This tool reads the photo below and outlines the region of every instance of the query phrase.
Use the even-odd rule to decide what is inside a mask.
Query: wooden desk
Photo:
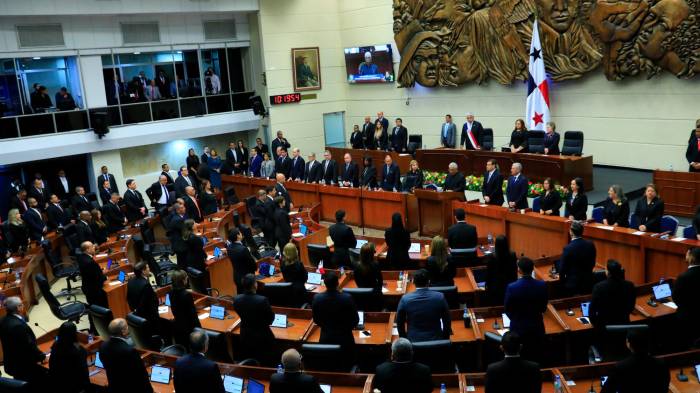
[[[279,314],[283,314],[287,316],[288,327],[284,328],[270,327],[277,340],[292,342],[299,342],[306,339],[313,324],[312,311],[311,309],[300,309],[277,307],[272,307],[274,313]]]
[[[682,216],[691,217],[695,214],[696,207],[700,204],[700,173],[683,172],[656,170],[653,173],[653,182],[656,186],[659,194],[664,201],[665,214],[670,214]]]
[[[409,169],[409,165],[412,158],[410,154],[399,154],[395,152],[389,152],[381,150],[355,149],[341,148],[327,146],[326,148],[331,154],[333,158],[339,163],[343,162],[344,153],[349,153],[351,156],[353,161],[359,165],[361,172],[364,168],[363,165],[365,157],[372,157],[373,164],[378,171],[377,178],[378,182],[381,177],[381,171],[378,170],[384,162],[385,156],[389,154],[392,158],[392,160],[400,169],[401,173],[406,173]]]
[[[356,345],[384,346],[388,346],[392,341],[392,330],[395,317],[395,313],[375,312],[364,312],[364,329],[360,330],[353,330],[354,337]],[[318,325],[313,324],[305,341],[309,343],[318,343],[320,339],[321,329]],[[360,333],[363,331],[369,331],[372,335],[367,337]]]
[[[345,188],[329,186],[318,186],[320,195],[321,209],[321,219],[328,221],[335,222],[335,212],[340,209],[344,209],[346,212],[345,222],[352,225],[363,226],[361,210],[362,204],[360,198],[362,191],[358,188]]]
[[[496,159],[505,179],[510,175],[510,169],[513,163],[518,162],[522,164],[525,176],[530,180],[540,182],[550,176],[557,184],[566,185],[573,179],[577,177],[583,178],[586,190],[593,190],[593,156],[578,157],[568,156],[502,152],[438,148],[439,149],[416,150],[416,159],[423,170],[446,172],[449,164],[453,162],[457,163],[460,171],[466,175],[483,175],[488,159]]]
[[[397,212],[402,214],[406,228],[409,232],[413,232],[419,229],[418,214],[418,202],[414,194],[393,192],[362,190],[361,207],[362,221],[366,227],[378,229],[385,229],[391,227],[391,218],[393,214]]]
[[[420,229],[419,232],[421,236],[433,236],[437,235],[446,236],[447,230],[453,221],[453,216],[452,201],[457,200],[464,201],[464,193],[445,191],[447,192],[438,192],[430,190],[415,189],[415,195],[418,201],[418,212]]]

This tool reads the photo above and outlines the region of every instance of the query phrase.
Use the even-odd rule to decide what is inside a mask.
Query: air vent
[[[135,22],[133,23],[122,23],[121,27],[124,44],[160,43],[159,27],[158,22]]]
[[[21,48],[46,47],[56,47],[65,45],[62,27],[61,24],[35,24],[31,25],[16,25],[18,41]]]
[[[235,20],[231,19],[225,20],[216,20],[204,21],[203,23],[205,40],[211,40],[234,39],[236,38],[236,31]]]

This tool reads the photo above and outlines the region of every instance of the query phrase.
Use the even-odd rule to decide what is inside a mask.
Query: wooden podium
[[[419,221],[419,232],[420,236],[434,236],[438,235],[445,236],[449,227],[452,222],[452,201],[456,200],[465,201],[465,196],[463,192],[440,192],[429,190],[415,189],[415,195],[418,201]]]

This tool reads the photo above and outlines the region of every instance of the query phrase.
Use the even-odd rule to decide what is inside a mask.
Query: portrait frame
[[[319,47],[304,47],[302,48],[291,48],[291,54],[292,66],[294,90],[296,92],[302,91],[321,90],[322,84],[320,62]],[[302,66],[304,63],[304,58],[307,58],[306,67]]]

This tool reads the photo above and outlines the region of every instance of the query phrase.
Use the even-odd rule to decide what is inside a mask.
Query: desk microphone
[[[688,376],[684,374],[683,368],[681,368],[679,372],[676,376],[679,382],[688,382]]]
[[[654,294],[653,296],[652,294],[647,302],[648,305],[652,307],[657,307],[658,305],[655,299]]]
[[[36,327],[43,331],[44,333],[48,334],[48,331],[42,327],[36,322],[34,324],[35,328]],[[28,317],[26,317],[27,319],[28,321]]]

